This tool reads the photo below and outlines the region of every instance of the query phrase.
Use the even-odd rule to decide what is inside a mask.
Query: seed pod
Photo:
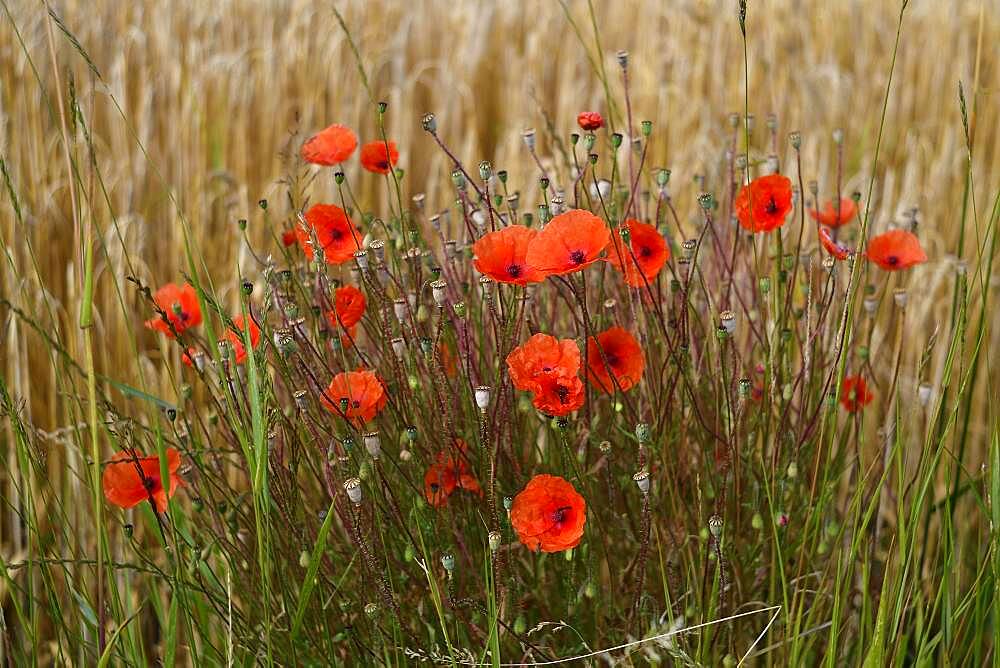
[[[307,390],[298,390],[293,393],[294,400],[297,407],[300,411],[304,411],[308,409]]]
[[[901,309],[905,308],[907,303],[907,292],[905,288],[896,288],[893,293],[894,301],[897,307]]]
[[[488,535],[488,542],[491,552],[496,552],[499,548],[501,544],[502,537],[499,531],[491,531]]]
[[[441,563],[445,570],[450,574],[454,571],[455,565],[455,559],[453,555],[449,553],[447,553],[441,556]]]
[[[931,385],[925,382],[919,385],[918,390],[918,398],[920,402],[921,406],[927,406],[931,397],[932,389]]]
[[[424,130],[432,134],[435,134],[437,129],[436,116],[432,113],[426,113],[422,118],[422,126]]]
[[[344,482],[343,486],[351,502],[356,505],[360,505],[362,501],[363,496],[361,482],[359,478],[353,477]]]
[[[430,285],[432,292],[432,297],[436,305],[440,307],[443,307],[446,301],[446,291],[447,283],[442,280],[438,280],[431,283]]]
[[[530,151],[534,151],[535,147],[535,130],[532,128],[527,128],[522,133],[522,137],[526,146]]]
[[[711,535],[717,540],[720,538],[723,528],[723,519],[718,514],[714,514],[708,519],[708,524]]]
[[[720,323],[722,328],[730,335],[734,333],[736,328],[736,320],[735,313],[729,309],[720,313]]]
[[[363,250],[359,250],[354,253],[354,257],[357,267],[362,271],[367,270],[368,266],[368,255],[367,251]]]
[[[635,428],[635,434],[641,445],[642,444],[648,443],[650,439],[650,426],[646,423],[638,423]]]
[[[381,452],[380,436],[378,431],[364,433],[363,439],[366,450],[373,459],[379,459]]]
[[[642,470],[633,475],[633,479],[643,496],[648,495],[650,488],[650,477],[648,471]]]
[[[398,360],[402,360],[405,355],[406,350],[406,346],[405,341],[402,337],[396,337],[391,340],[392,349],[395,355]]]
[[[491,395],[491,388],[488,386],[479,386],[475,388],[474,393],[475,401],[478,407],[481,411],[485,412],[490,403]]]

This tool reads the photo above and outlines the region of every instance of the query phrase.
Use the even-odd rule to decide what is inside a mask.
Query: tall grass
[[[1000,441],[995,405],[1000,387],[990,353],[999,342],[992,271],[1000,206],[996,44],[1000,31],[994,4],[751,2],[744,41],[734,3],[500,3],[336,4],[337,11],[307,3],[59,3],[4,2],[0,72],[3,268],[0,272],[2,467],[0,655],[12,665],[400,664],[540,661],[601,653],[623,663],[920,664],[985,665],[996,660]],[[675,257],[652,292],[625,289],[610,270],[588,270],[587,280],[481,296],[469,259],[473,210],[544,217],[557,185],[616,225],[632,205],[669,236]],[[570,421],[544,420],[507,382],[503,355],[535,329],[579,340],[616,322],[638,331],[648,359],[638,390],[603,398],[596,392]],[[841,238],[854,247],[892,223],[915,227],[932,261],[891,279],[859,259],[826,269],[803,208],[838,191],[862,193],[862,220]],[[575,483],[589,503],[586,540],[571,553],[536,556],[519,547],[501,505],[535,472],[557,472]],[[309,202],[347,202],[366,231],[387,242],[385,272],[319,268],[278,242]],[[111,454],[128,446],[163,459],[168,446],[184,452],[186,487],[160,516],[146,503],[126,512],[106,506],[99,475]],[[753,240],[728,224],[743,152],[756,174],[773,154],[800,189],[795,211],[783,233]],[[404,169],[383,179],[349,168],[344,185],[296,157],[304,136],[335,120],[355,127],[363,140],[397,140]],[[375,365],[390,387],[390,409],[378,419],[383,457],[367,457],[359,430],[320,407],[330,373]],[[215,359],[198,372],[181,365],[181,348],[141,328],[155,314],[148,289],[184,277],[196,286],[207,324],[194,342]],[[454,434],[474,445],[473,467],[489,498],[456,498],[441,510],[423,502],[422,474]],[[312,307],[337,280],[362,286],[370,302],[357,347],[337,346]],[[586,179],[614,181],[606,203],[573,183],[572,168],[587,159],[569,137],[577,111],[599,107],[610,121]],[[242,366],[230,363],[216,344],[236,314],[262,320],[262,345]],[[839,379],[850,368],[873,378],[878,397],[863,413],[847,417],[834,402]],[[491,192],[520,193],[520,209],[480,198],[477,164],[484,159],[509,173]],[[449,281],[447,308],[436,308],[427,284],[438,273]],[[488,414],[476,410],[472,379],[495,388]],[[740,329],[728,338],[716,330],[723,308],[736,310]],[[393,297],[415,298],[409,322],[394,322]],[[611,130],[636,136],[639,150],[613,152]],[[349,504],[342,484],[356,475],[362,479],[363,503]],[[636,471],[652,473],[648,498],[630,480]],[[440,235],[429,217],[450,207],[451,218]],[[389,340],[407,336],[407,353],[397,360]],[[535,156],[526,151],[521,130],[535,128]],[[420,129],[426,111],[436,114],[436,135]],[[452,378],[438,343],[459,358]],[[669,187],[658,188],[659,167],[671,169]],[[614,56],[628,50],[627,79]]]

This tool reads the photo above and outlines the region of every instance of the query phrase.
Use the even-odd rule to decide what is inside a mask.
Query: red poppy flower
[[[385,142],[381,140],[377,140],[364,144],[361,149],[361,161],[363,168],[371,172],[381,174],[388,174],[391,167],[395,165],[400,157],[394,141]]]
[[[165,312],[167,318],[173,326],[173,331],[160,314],[144,323],[145,327],[159,331],[169,338],[174,338],[174,331],[178,334],[201,323],[202,317],[199,304],[195,290],[190,284],[184,284],[181,288],[171,282],[159,288],[152,297],[158,308]]]
[[[330,204],[315,204],[303,215],[309,227],[315,230],[316,237],[324,252],[325,260],[328,264],[341,264],[352,259],[355,251],[360,249],[361,232],[340,207]],[[310,232],[300,224],[295,230],[298,241],[308,259],[312,260],[314,256]]]
[[[597,260],[610,242],[610,231],[602,220],[589,211],[574,209],[557,215],[529,242],[526,257],[527,263],[545,275],[560,275],[579,271]]]
[[[913,234],[907,231],[899,229],[893,229],[869,240],[866,254],[868,258],[883,269],[891,271],[905,269],[926,261],[927,257],[917,237]]]
[[[578,124],[583,131],[592,132],[604,126],[604,120],[600,113],[590,111],[592,112],[582,112],[578,114],[577,119]]]
[[[741,189],[734,204],[740,225],[751,232],[769,232],[782,226],[786,217],[792,208],[792,198],[791,181],[785,176],[778,174],[770,174],[756,178]]]
[[[463,439],[455,439],[453,452],[442,451],[437,454],[434,462],[428,469],[424,478],[424,490],[427,501],[434,507],[439,507],[445,505],[449,496],[457,489],[462,489],[482,496],[483,492],[475,476],[471,473],[466,453],[469,448]]]
[[[539,332],[511,352],[506,359],[510,376],[516,389],[534,392],[533,403],[536,408],[550,415],[558,416],[565,415],[581,407],[584,401],[584,387],[578,375],[580,364],[580,352],[576,343],[570,339],[559,340],[549,335]]]
[[[529,244],[538,234],[537,230],[530,229],[522,225],[511,225],[497,231],[488,233],[479,238],[473,246],[474,264],[477,271],[499,282],[523,285],[544,280],[545,275],[527,263],[526,257]]]
[[[338,124],[333,124],[306,140],[301,147],[301,156],[307,162],[318,165],[331,166],[341,163],[351,155],[357,146],[358,140],[354,132],[348,127]]]
[[[358,323],[361,319],[366,307],[366,299],[363,293],[356,287],[349,285],[336,288],[334,298],[334,309],[326,313],[330,326],[334,328],[342,327],[349,329]]]
[[[244,319],[244,315],[238,315],[233,318],[233,323],[238,331],[228,329],[225,333],[225,337],[230,343],[232,347],[236,364],[241,364],[246,361],[247,352],[243,343],[244,339],[243,334],[246,328],[246,323],[249,323],[249,334],[252,348],[256,349],[259,343],[260,335],[260,330],[258,326],[252,318]]]
[[[840,212],[838,216],[834,202],[830,201],[826,202],[822,210],[809,209],[809,214],[812,218],[821,224],[830,227],[839,227],[851,221],[857,213],[857,207],[855,201],[850,198],[842,198],[840,205]]]
[[[638,342],[627,330],[616,326],[588,339],[588,354],[589,372],[588,377],[592,383],[596,383],[601,389],[610,394],[616,391],[616,387],[608,371],[609,367],[622,391],[626,391],[638,383],[644,370],[644,354]],[[604,354],[602,359],[601,353],[602,349]]]
[[[359,427],[374,418],[386,405],[387,399],[383,383],[373,371],[360,370],[338,373],[333,379],[322,397],[322,401],[327,410],[350,420]]]
[[[181,463],[180,455],[175,448],[167,448],[166,453],[169,476],[169,489],[165,489],[161,476],[160,461],[157,456],[144,456],[137,453],[135,457],[127,451],[120,451],[113,456],[111,462],[105,467],[102,478],[102,486],[105,497],[111,504],[124,508],[131,508],[146,500],[152,499],[158,512],[162,513],[166,511],[168,498],[173,496],[177,488],[182,482],[177,473]]]
[[[652,281],[670,257],[670,252],[665,240],[653,225],[646,224],[634,219],[627,219],[624,224],[629,233],[629,247],[625,246],[619,233],[611,235],[613,247],[609,250],[607,261],[624,274],[627,285],[634,287],[642,287]]]
[[[818,233],[821,244],[828,253],[839,260],[846,260],[849,256],[851,252],[848,248],[840,244],[833,239],[828,228],[820,226],[818,230]]]
[[[534,476],[521,492],[514,498],[510,513],[511,523],[521,542],[532,551],[559,552],[576,547],[582,538],[586,521],[586,502],[570,483],[561,477],[544,474]]]
[[[856,412],[870,403],[874,399],[874,395],[868,391],[867,385],[863,377],[858,375],[854,376],[848,376],[843,379],[841,390],[840,402],[845,409],[850,412]]]
[[[571,373],[563,370],[557,370],[553,372],[544,374],[539,377],[532,402],[535,408],[548,415],[555,416],[564,416],[582,407],[585,401],[584,384],[575,371]]]
[[[297,241],[297,235],[295,230],[287,230],[282,233],[281,239],[283,246],[288,247],[294,245]]]

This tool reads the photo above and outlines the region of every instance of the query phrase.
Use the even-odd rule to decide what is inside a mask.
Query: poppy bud
[[[479,163],[479,172],[481,180],[486,181],[490,180],[493,175],[493,170],[492,166],[490,162],[485,160]]]
[[[715,201],[714,196],[710,193],[705,192],[700,194],[698,198],[699,204],[705,211],[709,211],[715,208]]]
[[[368,432],[363,435],[363,440],[366,450],[373,459],[378,459],[380,455],[381,451],[380,436],[378,431],[371,431],[373,432]]]
[[[357,506],[361,504],[363,496],[361,482],[359,478],[353,477],[344,482],[343,486],[351,502]]]
[[[241,231],[245,231],[247,227],[247,220],[245,219],[239,219],[237,222],[238,226]]]
[[[258,205],[262,210],[266,210],[268,206],[268,202],[267,199],[261,199],[258,201]]]
[[[491,552],[496,552],[500,547],[502,538],[500,532],[496,531],[491,531],[488,535],[488,542]]]
[[[840,128],[835,128],[832,133],[832,137],[835,144],[840,145],[843,143],[844,137],[844,131]]]
[[[801,133],[798,131],[794,131],[789,134],[789,140],[792,147],[797,150],[801,147]]]
[[[623,135],[620,133],[613,133],[611,137],[612,146],[617,149],[621,146],[623,139]]]
[[[620,50],[616,52],[616,58],[619,65],[623,70],[628,68],[629,55],[628,51],[624,50]]]
[[[485,413],[486,410],[489,405],[491,396],[491,388],[488,386],[477,386],[474,391],[474,395],[476,404],[481,411]]]
[[[436,116],[432,113],[427,113],[423,115],[421,122],[423,129],[431,134],[435,134],[437,129]]]
[[[895,288],[893,295],[894,301],[897,307],[901,309],[905,308],[907,301],[907,292],[905,288]]]
[[[650,428],[649,424],[645,423],[638,423],[635,428],[635,434],[641,445],[649,442],[650,436]]]
[[[441,556],[440,560],[443,567],[450,575],[454,571],[455,565],[455,559],[453,555],[449,553],[447,553]]]
[[[790,462],[786,470],[786,474],[788,478],[792,479],[796,479],[798,475],[798,468],[797,463],[793,461],[794,462]]]
[[[461,170],[456,169],[452,172],[451,176],[454,186],[460,191],[464,191],[466,187],[466,181],[464,175]]]
[[[532,128],[527,128],[522,133],[522,137],[525,144],[530,151],[534,151],[535,147],[535,130]]]
[[[641,121],[641,129],[643,136],[648,137],[651,135],[652,130],[653,126],[652,122],[648,120]]]
[[[745,398],[749,395],[752,388],[752,381],[748,378],[741,378],[738,382],[738,392],[740,397]]]
[[[406,345],[404,339],[400,337],[396,337],[391,340],[392,349],[395,355],[398,360],[402,360],[405,354]]]
[[[722,327],[726,332],[728,334],[734,334],[736,327],[736,322],[735,313],[730,310],[720,312],[720,322]]]
[[[876,310],[878,302],[877,298],[874,296],[865,296],[863,302],[863,307],[866,313],[870,315],[874,314]]]
[[[633,479],[643,496],[648,495],[650,488],[650,476],[648,471],[642,470],[633,475]]]
[[[338,170],[334,172],[334,180],[337,185],[342,185],[345,179],[345,175],[343,171]]]
[[[769,293],[771,285],[770,277],[763,277],[759,279],[759,288],[761,293],[765,295]]]
[[[926,407],[929,401],[931,396],[932,388],[930,384],[923,382],[918,387],[918,398],[921,405]]]
[[[721,536],[723,528],[723,520],[718,514],[713,514],[708,521],[708,526],[712,537],[718,540]]]
[[[439,307],[443,307],[446,301],[446,293],[447,283],[442,280],[438,280],[431,283],[430,285],[432,292],[432,297],[435,303]]]

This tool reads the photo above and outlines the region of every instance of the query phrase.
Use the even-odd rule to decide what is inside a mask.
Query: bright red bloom
[[[511,225],[497,231],[488,233],[479,238],[473,246],[474,264],[477,271],[499,282],[523,285],[544,280],[545,275],[527,263],[528,244],[538,235],[538,231],[519,225]]]
[[[926,261],[927,257],[917,237],[910,232],[899,229],[893,229],[869,240],[866,254],[868,258],[885,270],[894,271],[908,268]]]
[[[859,374],[855,376],[848,376],[843,379],[841,390],[840,402],[845,409],[850,412],[856,412],[870,403],[874,399],[874,395],[868,390],[866,382]]]
[[[576,343],[570,339],[559,340],[549,335],[539,332],[511,352],[506,359],[509,373],[516,389],[534,392],[533,403],[536,408],[550,415],[558,416],[565,415],[581,407],[584,401],[584,387],[578,375],[580,367],[580,352]]]
[[[309,227],[315,230],[317,240],[324,252],[325,260],[328,264],[341,264],[353,259],[354,253],[360,249],[361,232],[340,207],[330,204],[315,204],[303,215]],[[312,260],[314,255],[310,231],[300,224],[296,226],[295,230],[298,241],[308,259]]]
[[[318,165],[331,166],[341,163],[351,155],[359,143],[356,134],[348,127],[338,124],[333,124],[306,140],[301,147],[301,156],[307,162]]]
[[[583,131],[592,132],[604,126],[604,120],[602,116],[599,112],[591,112],[582,112],[578,114],[577,119],[578,124]]]
[[[842,198],[840,205],[840,214],[838,216],[834,202],[830,201],[826,202],[822,210],[809,209],[809,214],[812,218],[821,224],[830,227],[839,227],[851,221],[857,213],[857,207],[855,201],[850,198]]]
[[[173,331],[160,314],[144,323],[145,327],[159,331],[169,338],[174,338],[174,332],[179,334],[192,327],[196,326],[202,322],[202,316],[195,289],[189,284],[184,284],[181,288],[171,282],[159,288],[152,297],[158,308],[165,312],[167,318],[173,326]]]
[[[136,452],[135,456],[124,450],[115,454],[109,464],[105,467],[102,478],[102,486],[105,497],[111,504],[124,508],[131,508],[147,500],[152,499],[158,512],[162,513],[167,510],[168,498],[173,496],[177,488],[182,482],[177,472],[181,463],[180,455],[175,448],[167,448],[166,453],[169,477],[169,485],[165,489],[161,475],[159,456],[144,456]]]
[[[388,174],[391,167],[395,165],[400,157],[394,141],[385,142],[381,140],[377,140],[364,144],[361,149],[361,161],[363,168],[371,172],[381,174]]]
[[[818,230],[818,233],[821,244],[828,253],[839,260],[846,260],[849,256],[851,252],[848,248],[836,242],[832,237],[828,228],[820,226]]]
[[[769,232],[782,226],[785,222],[786,217],[792,208],[791,180],[781,174],[770,174],[756,178],[741,189],[734,204],[740,225],[747,230],[753,232]]]
[[[560,275],[576,272],[598,260],[610,241],[610,232],[605,222],[589,211],[574,209],[557,215],[529,242],[526,257],[527,263],[545,275]]]
[[[570,483],[561,477],[544,474],[534,476],[521,492],[514,498],[510,513],[511,523],[521,543],[533,551],[558,552],[570,549],[578,545],[582,537],[586,520],[586,502]]]
[[[243,343],[243,333],[246,329],[246,323],[249,323],[249,335],[252,348],[256,349],[259,343],[260,335],[260,330],[253,318],[244,319],[244,315],[238,315],[233,318],[233,323],[238,331],[229,328],[225,333],[225,337],[230,343],[232,347],[236,364],[241,364],[246,361],[247,352]]]
[[[653,225],[646,224],[634,219],[627,219],[624,224],[629,234],[629,247],[625,246],[620,234],[612,234],[612,247],[609,251],[607,260],[610,264],[623,273],[627,284],[632,287],[643,287],[653,280],[670,257],[670,252],[665,240]]]
[[[454,446],[451,452],[442,451],[437,454],[434,462],[428,469],[424,478],[424,491],[426,500],[434,507],[439,507],[445,505],[449,496],[457,489],[463,489],[482,496],[483,492],[477,480],[471,472],[467,457],[468,446],[463,439],[455,439]]]
[[[588,339],[589,380],[609,394],[617,391],[611,373],[623,392],[638,384],[644,369],[644,355],[639,343],[627,330],[616,326]]]
[[[387,398],[384,384],[373,371],[366,370],[339,373],[334,377],[323,396],[322,401],[326,409],[350,420],[359,427],[374,418],[386,405]]]
[[[357,287],[346,285],[336,289],[334,297],[334,309],[325,314],[331,327],[336,328],[341,327],[350,329],[360,321],[366,308],[366,297]]]
[[[289,247],[297,243],[297,235],[295,230],[287,230],[282,233],[281,241],[283,246]]]

